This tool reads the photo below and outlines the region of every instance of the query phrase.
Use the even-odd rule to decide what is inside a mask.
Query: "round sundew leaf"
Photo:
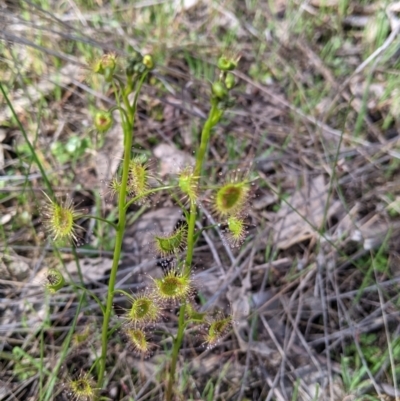
[[[42,210],[43,224],[46,229],[52,237],[54,241],[61,240],[68,240],[74,243],[79,243],[76,232],[79,226],[76,223],[76,219],[81,215],[74,207],[71,198],[68,198],[64,201],[55,201],[51,199],[45,194],[47,201]]]
[[[247,232],[243,218],[236,216],[230,216],[227,220],[228,229],[228,233],[227,238],[228,241],[232,247],[238,246],[244,241]]]
[[[175,270],[171,270],[166,273],[164,277],[159,279],[154,279],[156,289],[155,290],[158,296],[162,299],[168,301],[172,301],[186,299],[190,297],[193,291],[192,282],[190,275],[185,275]]]
[[[248,197],[249,189],[247,183],[239,182],[241,183],[228,183],[222,186],[217,192],[215,198],[214,208],[216,212],[223,216],[230,215],[234,215],[241,211],[246,202]]]
[[[95,383],[92,377],[87,373],[81,373],[77,379],[70,379],[68,383],[68,388],[71,393],[73,397],[73,400],[78,401],[92,401],[96,399],[97,395],[97,388],[95,388]]]
[[[141,329],[133,328],[129,328],[124,331],[127,338],[134,351],[139,353],[142,354],[148,354],[150,350],[151,346],[147,338],[145,331]]]
[[[198,196],[198,177],[193,176],[193,172],[192,168],[184,168],[179,174],[178,184],[180,189],[184,195],[188,197],[191,201],[194,201]]]
[[[129,169],[128,186],[128,191],[131,196],[142,196],[148,191],[149,187],[149,175],[148,166],[145,160],[141,157],[137,157],[130,161]]]
[[[209,325],[208,331],[205,337],[205,341],[209,348],[213,348],[230,329],[232,325],[232,316],[227,317],[213,320]]]
[[[132,302],[131,306],[126,315],[126,319],[128,323],[137,324],[148,324],[157,321],[161,314],[162,309],[154,297],[149,294],[145,293],[135,297]]]
[[[186,244],[187,234],[187,230],[185,225],[182,225],[170,234],[168,235],[155,235],[154,240],[155,250],[163,257],[181,252],[185,248]]]

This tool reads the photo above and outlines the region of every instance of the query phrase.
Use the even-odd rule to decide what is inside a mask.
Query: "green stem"
[[[218,109],[217,105],[217,101],[213,100],[211,109],[208,118],[205,123],[202,130],[200,147],[196,155],[196,162],[193,175],[196,177],[200,177],[212,129],[218,122],[222,115],[222,110]],[[177,362],[180,348],[182,344],[185,325],[185,318],[186,304],[184,301],[180,308],[179,314],[178,331],[175,338],[171,358],[171,362],[170,373],[166,393],[166,401],[172,401],[172,390],[175,383],[175,375]],[[188,238],[186,259],[183,268],[184,274],[190,274],[191,267],[195,242],[195,235],[194,235],[197,211],[196,203],[192,201],[190,204],[190,213],[187,238]]]
[[[217,101],[213,100],[212,103],[212,107],[209,113],[209,116],[204,125],[202,130],[200,147],[196,155],[196,162],[194,172],[194,177],[200,177],[204,161],[205,156],[210,138],[211,130],[218,122],[222,115],[222,110],[218,109],[217,105]]]
[[[194,235],[196,219],[197,212],[197,208],[196,203],[192,201],[190,204],[190,212],[188,228],[188,233],[187,237],[188,239],[186,259],[184,268],[184,272],[186,273],[191,270],[190,269],[192,262],[194,247]]]
[[[201,135],[201,141],[199,149],[196,155],[196,162],[193,175],[200,178],[201,174],[205,156],[210,138],[211,130],[217,123],[222,115],[222,111],[217,108],[217,102],[213,100],[209,116],[204,125]],[[194,246],[194,235],[197,211],[197,207],[195,202],[191,202],[190,209],[190,215],[188,227],[188,243],[186,261],[184,268],[185,273],[189,273],[191,268]]]
[[[98,386],[102,389],[106,365],[106,361],[108,341],[108,329],[111,316],[114,296],[114,291],[118,267],[122,246],[126,222],[126,206],[127,186],[129,169],[129,165],[131,157],[131,151],[133,140],[133,131],[135,115],[139,93],[142,85],[147,74],[143,74],[136,91],[134,101],[132,107],[129,103],[128,96],[122,93],[122,97],[124,104],[127,109],[127,118],[123,120],[121,111],[121,117],[123,121],[124,141],[124,154],[122,175],[121,184],[119,195],[118,208],[118,214],[119,216],[113,260],[108,287],[107,299],[102,329],[102,348],[100,360],[100,365],[98,379]]]
[[[179,315],[179,321],[178,330],[175,340],[174,338],[173,346],[171,362],[169,378],[166,393],[166,400],[171,401],[173,394],[173,386],[175,382],[175,377],[177,362],[177,358],[183,339],[185,324],[185,310],[187,304],[183,303],[180,308]]]

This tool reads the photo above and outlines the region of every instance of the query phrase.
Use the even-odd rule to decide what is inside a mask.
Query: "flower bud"
[[[116,66],[116,61],[117,57],[114,53],[110,53],[104,55],[101,60],[101,68],[105,77],[106,82],[111,82]]]
[[[109,70],[114,71],[116,67],[116,61],[117,57],[116,54],[112,53],[111,53],[103,55],[101,61],[101,65],[104,70],[109,69]]]
[[[111,126],[113,121],[111,113],[102,111],[98,111],[95,115],[94,120],[94,124],[96,128],[99,132],[104,132],[108,131]]]
[[[229,91],[230,90],[234,87],[235,83],[235,76],[230,72],[229,71],[226,75],[225,82],[226,87]]]
[[[101,59],[97,60],[93,60],[95,61],[91,64],[91,68],[92,72],[98,74],[103,75],[104,73],[104,68],[103,70]]]
[[[237,65],[237,62],[224,56],[222,56],[218,59],[217,66],[218,68],[223,71],[231,71],[235,69]]]
[[[131,76],[136,72],[135,67],[142,59],[142,57],[140,53],[136,51],[133,51],[131,55],[128,57],[126,69],[125,71],[127,76]]]
[[[212,84],[212,92],[215,97],[219,99],[224,99],[228,94],[227,90],[224,84],[225,83],[219,82],[221,81],[217,81]]]
[[[144,55],[143,58],[142,62],[146,67],[148,70],[152,70],[154,67],[154,61],[152,56],[148,54],[146,55]]]

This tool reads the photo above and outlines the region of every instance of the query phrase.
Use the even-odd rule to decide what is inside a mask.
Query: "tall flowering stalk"
[[[141,88],[149,70],[152,66],[151,57],[147,56],[140,58],[140,56],[135,54],[135,57],[130,60],[126,72],[128,85],[123,84],[113,75],[116,65],[115,61],[111,56],[111,63],[108,57],[105,63],[100,66],[100,71],[105,77],[106,81],[112,82],[114,88],[122,123],[124,138],[124,153],[122,167],[122,175],[118,189],[118,224],[116,228],[116,236],[114,252],[109,282],[102,328],[102,346],[99,364],[98,383],[100,388],[102,388],[106,366],[109,324],[111,316],[113,303],[116,278],[121,252],[126,223],[127,201],[127,197],[131,183],[129,179],[133,169],[138,171],[138,165],[135,161],[131,159],[131,152],[133,141],[133,132],[138,99]],[[141,188],[145,187],[143,174],[139,178],[134,176],[134,180],[139,181]],[[135,95],[132,103],[129,99],[129,94],[135,91]]]
[[[211,107],[208,117],[202,129],[199,148],[196,154],[196,161],[192,176],[181,176],[180,189],[185,190],[190,202],[190,207],[187,237],[187,250],[185,262],[183,268],[184,275],[189,275],[192,264],[195,241],[195,227],[197,215],[197,206],[194,188],[198,187],[210,140],[212,129],[217,125],[221,118],[225,109],[229,103],[229,91],[234,85],[234,77],[229,71],[233,70],[236,66],[236,61],[221,56],[218,62],[218,67],[220,70],[220,75],[218,80],[212,84]],[[174,338],[170,369],[166,393],[166,400],[171,401],[173,397],[173,389],[176,378],[176,369],[179,352],[182,344],[186,323],[185,319],[186,307],[186,301],[182,300],[179,312],[178,329],[177,334]],[[185,177],[185,182],[182,178]]]
[[[115,292],[120,292],[126,296],[130,304],[123,317],[120,333],[126,340],[132,352],[146,356],[150,355],[155,346],[151,341],[151,329],[162,318],[164,310],[179,307],[178,328],[174,336],[170,363],[166,375],[165,400],[173,401],[178,359],[186,328],[190,323],[208,328],[204,334],[204,343],[209,347],[215,347],[231,328],[232,320],[229,315],[211,319],[204,313],[198,313],[192,303],[195,289],[192,273],[193,255],[196,238],[195,227],[198,214],[197,202],[200,195],[200,182],[213,129],[220,121],[226,108],[231,105],[230,91],[236,82],[231,71],[236,67],[236,61],[223,57],[218,61],[219,77],[211,86],[210,111],[202,129],[195,165],[185,167],[179,172],[175,184],[153,187],[149,164],[144,156],[132,156],[133,134],[139,94],[148,73],[155,65],[151,56],[134,53],[127,61],[124,78],[117,72],[118,60],[114,54],[107,54],[92,64],[92,73],[101,74],[113,90],[117,105],[108,111],[98,111],[94,117],[94,125],[99,132],[106,132],[113,124],[112,112],[119,111],[124,137],[124,152],[119,173],[108,184],[110,193],[117,198],[118,219],[116,223],[94,216],[85,216],[106,222],[115,229],[115,245],[105,304],[94,294],[87,290],[99,305],[103,315],[101,337],[101,353],[91,371],[97,371],[97,388],[88,373],[82,372],[78,379],[69,381],[69,391],[78,399],[93,399],[105,385],[107,354],[110,331],[110,323]],[[152,242],[154,253],[162,259],[163,277],[152,279],[152,283],[144,292],[132,295],[115,288],[118,265],[120,260],[128,207],[134,202],[141,204],[154,193],[162,190],[176,191],[175,199],[180,199],[184,217],[171,232],[155,234]],[[249,181],[237,177],[226,182],[214,191],[212,210],[225,227],[226,238],[232,246],[240,246],[246,235],[245,213],[250,193]],[[84,215],[74,207],[70,199],[60,201],[51,192],[42,211],[44,225],[54,240],[66,240],[79,245],[79,219]],[[65,285],[63,278],[56,269],[48,274],[46,286],[50,292],[56,292]]]

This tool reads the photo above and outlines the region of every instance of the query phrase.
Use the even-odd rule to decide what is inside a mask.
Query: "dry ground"
[[[178,392],[183,400],[394,400],[400,396],[399,255],[400,209],[399,152],[399,57],[400,3],[381,0],[301,0],[85,1],[0,1],[0,79],[57,192],[68,194],[90,213],[113,219],[114,205],[105,201],[103,184],[118,165],[121,154],[121,133],[118,127],[101,137],[92,127],[93,110],[115,104],[101,80],[87,76],[86,60],[113,50],[123,59],[132,48],[153,54],[158,64],[140,99],[135,149],[152,157],[155,171],[166,180],[174,168],[191,160],[201,125],[208,111],[209,82],[215,76],[215,59],[224,51],[242,55],[237,72],[236,101],[213,134],[207,171],[209,183],[248,171],[251,177],[258,177],[249,215],[249,236],[240,249],[230,249],[221,239],[219,230],[210,230],[200,239],[195,252],[196,280],[204,310],[217,305],[234,314],[236,324],[224,341],[212,350],[205,349],[194,333],[188,332],[180,355]],[[4,98],[0,96],[0,400],[68,400],[64,385],[67,375],[90,366],[99,346],[99,309],[88,301],[80,304],[80,291],[71,285],[50,298],[44,294],[40,285],[45,268],[62,265],[72,278],[78,279],[78,263],[86,286],[104,298],[113,247],[113,234],[103,224],[85,222],[85,245],[76,249],[66,248],[56,250],[43,231],[40,218],[44,183]],[[106,398],[114,400],[162,400],[170,343],[162,331],[175,329],[176,316],[173,310],[153,335],[158,345],[150,359],[140,359],[129,351],[117,332],[110,346]],[[123,258],[118,277],[118,287],[133,292],[146,284],[145,274],[161,274],[147,246],[146,235],[156,229],[167,231],[180,217],[173,204],[165,194],[130,210]],[[78,349],[68,344],[68,332],[76,323],[76,331],[91,329],[86,346]],[[202,226],[207,223],[208,199],[204,199]],[[125,305],[116,297],[116,312]]]

